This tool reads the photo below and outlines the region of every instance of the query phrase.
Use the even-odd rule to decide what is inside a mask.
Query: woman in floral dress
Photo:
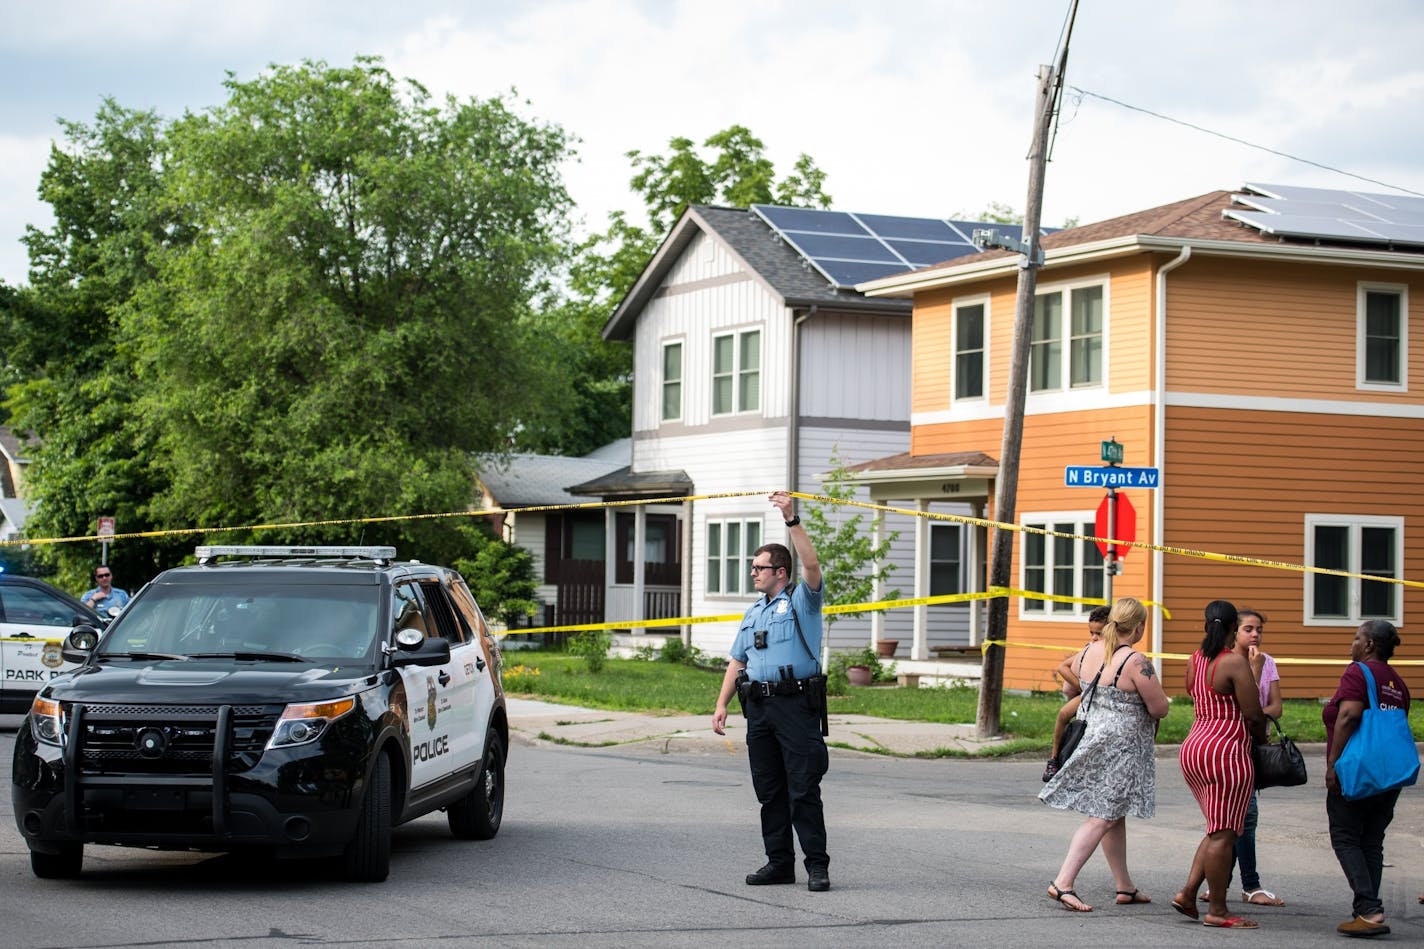
[[[1047,783],[1038,797],[1052,807],[1077,811],[1086,818],[1075,833],[1061,869],[1049,887],[1048,895],[1070,911],[1088,912],[1094,909],[1074,892],[1077,874],[1100,844],[1117,888],[1115,900],[1118,904],[1147,903],[1151,899],[1138,891],[1127,868],[1125,817],[1150,818],[1155,814],[1155,767],[1154,744],[1157,722],[1168,713],[1169,703],[1151,661],[1131,647],[1145,635],[1146,607],[1136,599],[1125,597],[1115,601],[1100,640],[1089,647],[1081,665],[1084,696],[1079,712],[1087,727],[1078,748]]]

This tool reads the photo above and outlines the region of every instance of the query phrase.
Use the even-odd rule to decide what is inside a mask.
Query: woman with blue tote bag
[[[1326,705],[1322,714],[1327,736],[1326,760],[1327,814],[1332,846],[1353,893],[1353,918],[1338,925],[1337,931],[1347,936],[1370,937],[1389,933],[1379,895],[1382,877],[1384,837],[1402,787],[1413,782],[1420,763],[1411,737],[1376,737],[1376,726],[1403,715],[1406,729],[1411,695],[1401,676],[1387,664],[1400,642],[1395,626],[1384,620],[1370,620],[1359,626],[1351,647],[1351,664],[1345,669],[1335,694]],[[1382,770],[1398,774],[1371,785],[1362,783],[1362,774]]]

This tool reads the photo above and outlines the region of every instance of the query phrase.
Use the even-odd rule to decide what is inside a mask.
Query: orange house
[[[1013,586],[1038,594],[1011,601],[1004,683],[1007,688],[1050,689],[1063,651],[1085,641],[1085,616],[1105,588],[1102,555],[1090,539],[1103,489],[1068,485],[1068,466],[1100,466],[1100,443],[1113,438],[1124,447],[1123,466],[1156,469],[1159,487],[1120,490],[1136,512],[1136,539],[1162,549],[1129,549],[1111,592],[1154,602],[1149,645],[1156,653],[1189,654],[1202,638],[1202,607],[1217,597],[1266,614],[1265,647],[1281,661],[1282,691],[1288,698],[1331,694],[1360,620],[1379,616],[1397,624],[1403,643],[1395,659],[1424,659],[1424,624],[1410,628],[1411,609],[1424,609],[1424,595],[1407,583],[1424,579],[1424,346],[1409,347],[1410,323],[1424,324],[1424,222],[1424,199],[1249,185],[1239,194],[1221,191],[1047,236],[1037,281],[1015,523],[1053,533],[1014,532]],[[983,497],[993,520],[994,481],[983,474],[1001,450],[1020,255],[995,251],[861,285],[862,293],[913,298],[911,451],[858,466],[859,476],[881,503]],[[1182,691],[1183,662],[1165,659],[1163,674],[1170,691]]]

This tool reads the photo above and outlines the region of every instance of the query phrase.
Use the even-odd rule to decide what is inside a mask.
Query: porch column
[[[632,559],[633,571],[633,594],[635,602],[634,608],[637,619],[647,619],[645,587],[646,531],[646,505],[641,504],[634,506],[635,518]],[[646,628],[637,628],[629,631],[637,634],[646,634]]]
[[[965,560],[966,566],[966,592],[982,592],[984,585],[984,554],[981,552],[979,538],[985,528],[975,525],[966,530],[967,536]],[[982,640],[982,624],[981,619],[986,600],[978,600],[968,602],[969,610],[968,645],[979,645]],[[985,501],[974,500],[971,507],[973,518],[984,519]]]
[[[930,504],[927,498],[918,498],[916,504],[921,516],[915,518],[915,528],[914,597],[921,598],[928,596],[929,584],[929,519],[923,515],[929,512]],[[928,606],[921,604],[913,607],[913,635],[911,658],[915,660],[928,659],[927,634]]]
[[[884,610],[877,610],[870,613],[871,646],[878,644],[883,637],[884,629]],[[872,582],[871,600],[877,601],[883,598],[883,582],[878,572],[883,563],[877,560],[872,564],[872,568],[877,571]],[[872,549],[878,547],[881,541],[881,524],[883,517],[871,520],[871,543]]]
[[[616,583],[617,531],[615,508],[607,506],[604,510],[605,525],[605,602],[607,602],[608,591],[612,590]]]

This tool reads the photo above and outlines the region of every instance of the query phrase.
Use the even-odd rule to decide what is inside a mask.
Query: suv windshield
[[[156,585],[134,600],[103,638],[96,654],[102,657],[203,656],[236,656],[248,658],[287,656],[356,659],[372,654],[377,626],[378,600],[377,587],[315,584],[235,587],[230,581],[210,584]]]

